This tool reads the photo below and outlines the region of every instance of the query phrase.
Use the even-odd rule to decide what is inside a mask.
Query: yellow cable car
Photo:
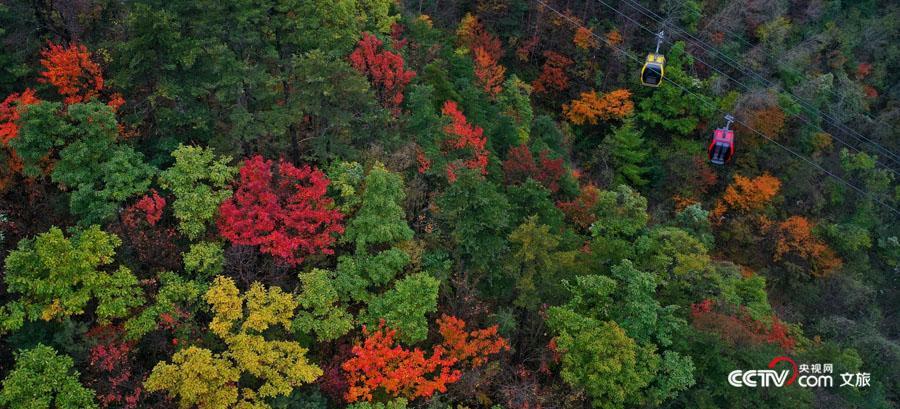
[[[642,85],[653,87],[658,87],[662,82],[664,76],[666,59],[664,55],[659,53],[659,49],[663,39],[663,33],[662,31],[656,36],[658,37],[656,51],[647,55],[641,71],[641,81]]]

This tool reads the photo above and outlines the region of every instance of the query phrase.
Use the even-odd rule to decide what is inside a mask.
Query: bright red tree
[[[154,226],[161,218],[166,204],[166,200],[158,194],[155,190],[151,189],[151,193],[142,197],[134,206],[134,208],[142,212],[145,220],[149,225]]]
[[[100,66],[91,59],[91,54],[84,45],[75,43],[67,47],[50,42],[46,50],[41,51],[42,58],[41,63],[45,70],[41,74],[39,81],[49,83],[55,87],[60,95],[64,96],[66,105],[86,101],[97,96],[104,87],[104,82]]]
[[[470,169],[476,169],[483,175],[487,175],[488,152],[486,148],[487,139],[483,134],[483,128],[468,124],[467,120],[454,101],[446,101],[442,109],[443,115],[449,117],[452,122],[443,129],[449,137],[445,142],[444,149],[448,151],[470,151],[470,158],[462,160],[462,165]],[[446,166],[447,178],[452,182],[456,180],[456,170],[461,165],[455,162],[451,162]]]
[[[22,161],[16,154],[12,147],[8,146],[9,142],[17,136],[19,128],[16,123],[20,117],[23,107],[41,102],[30,87],[21,93],[15,93],[8,95],[0,104],[0,163],[5,163],[5,167],[0,167],[0,191],[4,190],[11,182],[14,174],[22,170]]]
[[[18,134],[18,127],[15,122],[20,118],[20,111],[21,107],[38,103],[40,100],[36,97],[33,89],[28,88],[21,93],[13,93],[6,97],[0,104],[0,142],[4,145],[8,144],[11,139],[15,138]]]
[[[272,168],[273,162],[257,155],[246,160],[240,170],[240,180],[237,190],[233,196],[222,203],[219,210],[218,228],[222,236],[235,244],[259,246],[261,252],[272,255],[291,265],[299,264],[306,256],[319,253],[332,254],[330,247],[335,241],[335,235],[343,232],[343,214],[333,208],[333,201],[325,195],[330,182],[319,169],[308,166],[298,168],[282,160],[274,173]]]
[[[404,98],[403,92],[406,86],[417,74],[413,71],[404,70],[404,61],[401,55],[382,49],[383,42],[370,33],[364,33],[356,48],[349,56],[352,66],[359,71],[367,76],[375,86],[378,95],[383,104],[395,113],[399,113],[399,108]]]

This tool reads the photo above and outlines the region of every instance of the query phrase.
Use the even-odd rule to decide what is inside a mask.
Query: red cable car
[[[711,141],[708,147],[708,156],[710,162],[716,165],[724,165],[731,160],[734,154],[734,131],[729,128],[734,119],[730,114],[725,116],[727,122],[724,128],[720,128],[715,130]]]

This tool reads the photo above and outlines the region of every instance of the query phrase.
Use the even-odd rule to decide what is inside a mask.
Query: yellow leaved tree
[[[218,276],[204,298],[211,305],[214,316],[209,326],[212,332],[225,342],[227,349],[219,354],[204,348],[193,346],[175,352],[171,363],[160,363],[153,370],[145,385],[149,391],[165,391],[169,396],[179,399],[180,407],[257,409],[270,408],[265,402],[266,398],[289,394],[299,385],[312,382],[322,374],[322,370],[307,360],[306,349],[296,342],[266,339],[263,333],[270,338],[280,331],[289,334],[297,303],[292,295],[275,286],[268,289],[256,282],[242,296],[231,278]],[[262,383],[255,389],[240,386],[241,375],[250,375]]]

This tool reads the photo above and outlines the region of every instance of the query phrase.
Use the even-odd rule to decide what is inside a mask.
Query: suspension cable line
[[[808,165],[817,169],[828,176],[838,181],[860,194],[881,205],[895,214],[900,216],[900,210],[892,206],[834,173],[825,168],[821,165],[800,154],[788,147],[771,138],[740,120],[735,119],[735,122],[750,130],[801,160]],[[664,79],[681,90],[704,102],[708,106],[712,106],[715,111],[726,114],[728,113],[716,106],[709,101],[667,77],[664,77]],[[624,49],[620,48],[603,37],[591,32],[593,37],[602,41],[608,46],[618,51],[640,64],[641,60]],[[552,11],[576,27],[584,27],[581,24],[548,4],[543,0],[535,0],[544,7]]]
[[[736,79],[700,58],[692,55],[691,57],[712,70],[738,85],[746,92],[749,92],[753,89],[742,82]],[[863,152],[855,146],[836,136],[832,135],[833,138],[856,153]],[[890,172],[897,178],[898,174],[892,167],[880,162],[879,163],[876,157],[876,162],[886,170]],[[628,16],[623,14],[617,10],[613,9],[615,11],[641,27],[646,31],[651,32],[647,27]],[[809,126],[823,130],[808,119],[801,115],[796,116]],[[609,5],[602,0],[596,0],[599,2],[611,8]],[[669,40],[671,44],[673,42]],[[896,160],[894,163],[898,163]]]
[[[633,8],[645,16],[662,25],[671,27],[675,33],[681,35],[685,40],[692,41],[706,52],[724,61],[728,66],[737,70],[743,75],[754,78],[768,87],[782,90],[786,93],[805,110],[810,114],[822,117],[826,123],[831,125],[852,137],[858,142],[862,144],[868,143],[885,156],[894,164],[900,164],[900,155],[895,154],[885,147],[853,130],[821,110],[813,106],[790,91],[772,82],[749,68],[743,68],[739,63],[723,52],[699,39],[676,25],[670,23],[665,19],[635,0],[624,0]],[[601,0],[597,1],[638,25],[643,25]],[[836,139],[856,152],[863,151],[832,135]],[[827,132],[820,126],[810,122],[804,118],[804,122],[814,128]],[[896,175],[892,167],[882,164],[886,168]],[[697,57],[693,56],[708,67],[713,68]]]

